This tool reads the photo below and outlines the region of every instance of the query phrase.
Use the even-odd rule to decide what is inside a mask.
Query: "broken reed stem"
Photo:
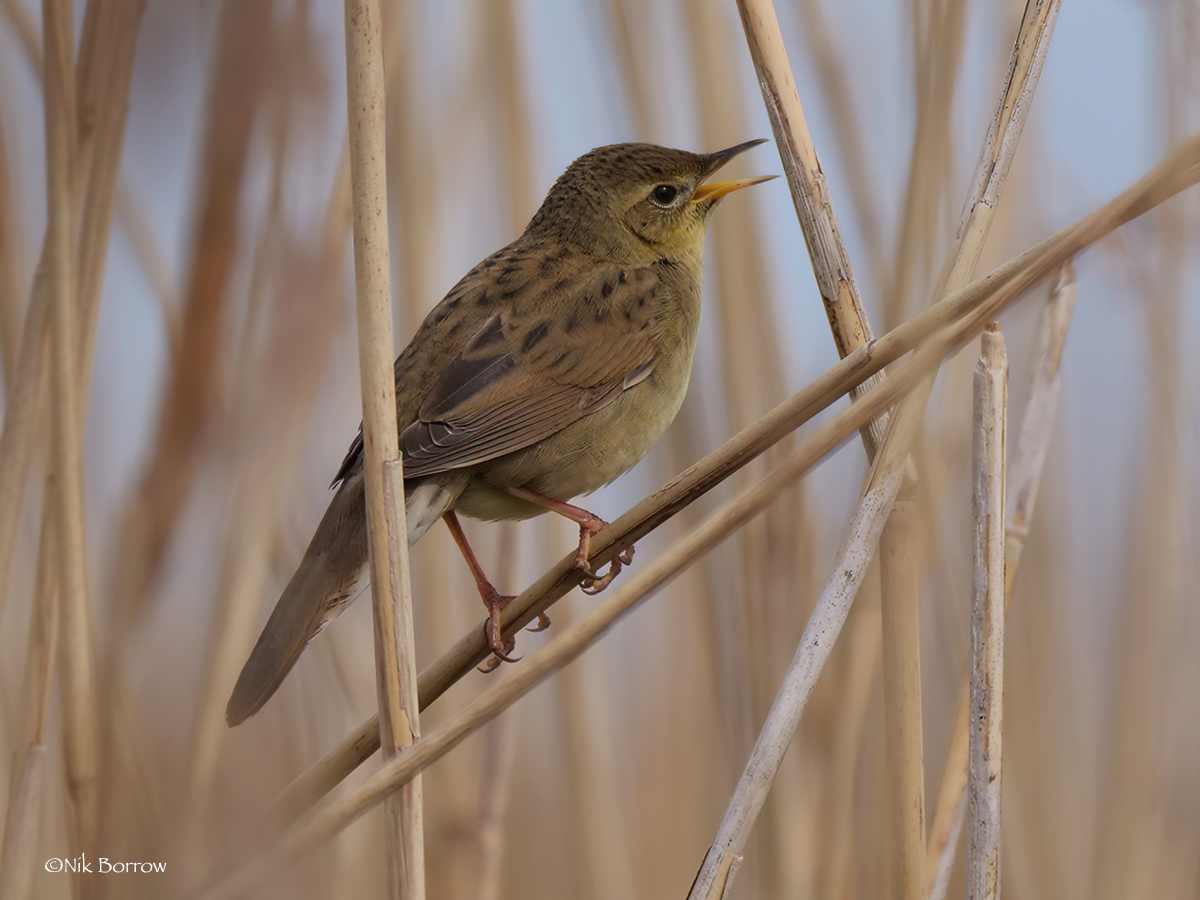
[[[83,514],[82,444],[79,398],[79,353],[75,282],[73,185],[75,158],[75,113],[72,9],[68,0],[48,0],[43,5],[43,21],[48,217],[45,263],[50,310],[52,462],[46,490],[54,510],[59,561],[58,581],[62,603],[62,686],[65,751],[76,838],[80,852],[94,852],[98,819],[97,785],[98,761],[91,629],[87,590],[87,566]]]
[[[971,704],[969,752],[967,875],[967,900],[996,900],[1000,891],[1000,836],[1005,570],[1004,530],[1005,454],[1008,367],[1000,324],[990,322],[983,334],[981,358],[974,374],[974,580],[971,627]]]
[[[622,586],[582,621],[564,632],[436,729],[416,741],[407,751],[384,763],[376,774],[344,796],[326,801],[293,826],[272,849],[203,894],[205,900],[226,900],[244,895],[265,880],[278,865],[330,837],[492,719],[553,672],[572,661],[596,641],[629,609],[673,579],[685,568],[763,510],[790,485],[886,406],[895,402],[952,349],[968,339],[983,322],[955,322],[927,342],[886,381],[829,420],[798,445],[797,449],[760,481],[718,509],[709,519],[667,548],[661,555],[629,575]],[[818,603],[794,662],[785,705],[792,711],[806,698],[831,648],[856,586],[830,591],[843,597],[843,605]],[[883,524],[879,510],[888,507],[899,485],[899,475],[860,501],[862,525]]]
[[[1005,610],[1010,604],[1026,536],[1035,507],[1041,477],[1052,434],[1060,389],[1059,367],[1078,291],[1072,264],[1068,261],[1061,269],[1041,317],[1031,368],[1031,387],[1016,444],[1013,464],[1008,467],[1009,481],[1005,491],[1010,505],[1006,516],[1005,557]],[[929,831],[927,865],[930,881],[929,900],[941,900],[946,894],[963,820],[968,764],[968,702],[970,686],[968,671],[964,676],[942,769],[942,774]]]
[[[884,737],[890,814],[892,890],[890,895],[897,900],[917,900],[924,897],[925,828],[922,717],[918,612],[920,568],[918,499],[913,482],[907,479],[881,535],[879,550],[883,594],[881,606]]]
[[[979,329],[1023,292],[1088,245],[1200,181],[1200,136],[1199,132],[1180,144],[1146,176],[1102,207],[930,307],[832,366],[800,391],[620,517],[593,539],[591,564],[603,564],[720,483],[856,385],[909,352],[945,324],[956,319],[971,320]],[[374,716],[345,738],[333,751],[296,778],[275,803],[277,817],[287,822],[335,786],[378,749],[378,723]],[[417,682],[422,710],[487,657],[486,622],[481,622],[422,672]],[[514,634],[579,583],[572,554],[563,558],[509,604],[503,617],[503,633]]]
[[[353,226],[359,350],[363,405],[363,438],[370,577],[372,590],[380,732],[386,760],[410,746],[419,734],[416,671],[403,484],[397,425],[393,362],[395,355],[391,318],[386,180],[385,123],[386,111],[381,19],[378,0],[345,0],[345,20],[350,162],[353,203]],[[425,896],[423,829],[420,780],[414,780],[387,800],[384,816],[390,898],[419,900]]]
[[[1006,593],[1010,596],[1036,502],[1054,423],[1061,383],[1060,368],[1063,351],[1078,294],[1078,287],[1072,263],[1068,260],[1061,268],[1053,284],[1048,304],[1043,310],[1031,366],[1031,388],[1016,446],[1013,464],[1008,467],[1009,486],[1006,490],[1009,506],[1006,515]]]
[[[935,299],[965,283],[974,271],[988,235],[1047,54],[1057,18],[1059,0],[1028,0],[1013,47],[1008,68],[980,154],[957,233],[954,251],[944,268],[935,293]],[[928,856],[926,870],[930,877],[937,878],[938,867]]]

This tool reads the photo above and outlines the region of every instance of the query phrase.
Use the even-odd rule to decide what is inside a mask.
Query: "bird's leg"
[[[582,587],[585,593],[594,594],[603,590],[614,580],[624,564],[631,563],[634,548],[632,546],[611,560],[608,571],[602,576],[593,571],[590,566],[590,545],[592,537],[609,524],[589,511],[525,487],[507,488],[510,493],[565,517],[577,523],[580,528],[580,538],[575,560],[576,567],[588,576],[589,582]]]
[[[515,646],[515,638],[510,638],[506,643],[502,637],[500,616],[503,610],[515,597],[501,594],[492,584],[484,572],[467,539],[454,511],[450,510],[443,516],[474,578],[482,600],[488,612],[489,619],[487,634],[489,646],[497,659],[506,662],[516,661],[510,656]]]

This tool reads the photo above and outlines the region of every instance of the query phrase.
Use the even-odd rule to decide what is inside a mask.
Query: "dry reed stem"
[[[892,825],[888,852],[892,877],[892,896],[901,900],[917,900],[924,895],[925,816],[924,801],[923,726],[920,668],[919,592],[921,557],[919,553],[919,497],[913,464],[909,461],[904,465],[908,475],[881,535],[880,553],[885,767],[887,774],[885,789]],[[912,448],[916,432],[904,438],[892,439],[898,455],[900,447]],[[903,421],[897,429],[903,433]]]
[[[823,847],[818,853],[822,870],[816,896],[841,899],[850,897],[856,847],[854,825],[857,811],[852,800],[858,775],[859,761],[881,649],[881,617],[873,605],[867,606],[860,598],[852,609],[846,626],[848,631],[845,641],[849,658],[839,681],[842,691],[829,758],[832,766],[824,782],[818,820],[824,824],[822,835]],[[869,577],[865,582],[869,590],[872,581]]]
[[[733,542],[688,574],[690,585],[683,589],[704,611],[724,608],[729,619],[740,620],[733,631],[716,626],[715,612],[701,619],[709,626],[699,639],[698,656],[714,662],[714,678],[730,685],[719,693],[725,703],[712,712],[722,720],[709,726],[726,735],[724,740],[748,746],[752,725],[765,714],[776,689],[777,674],[766,660],[786,659],[793,647],[786,636],[794,624],[797,634],[807,613],[801,561],[811,554],[815,534],[806,485],[800,482],[764,515],[741,529]],[[715,225],[709,265],[706,269],[707,314],[716,313],[725,433],[736,433],[753,422],[789,391],[784,374],[786,343],[779,340],[782,327],[767,274],[766,235],[752,196],[724,207]],[[727,4],[716,0],[693,3],[684,23],[689,41],[689,78],[697,98],[701,145],[709,149],[724,146],[739,138],[751,137],[739,69],[744,68],[745,42]],[[760,858],[764,884],[787,882],[788,871],[803,867],[796,854],[771,849]],[[790,435],[744,470],[739,486],[758,478],[793,447]],[[695,459],[694,438],[683,421],[669,431],[680,469]],[[800,796],[785,799],[776,807],[784,818],[802,807]],[[691,528],[702,512],[698,509],[681,519],[677,528]],[[654,33],[652,17],[646,5],[642,33]],[[677,769],[679,790],[689,791],[685,770]],[[614,895],[611,882],[601,896],[630,896],[629,889]]]
[[[221,745],[228,733],[222,713],[230,688],[253,643],[273,543],[277,537],[277,501],[300,454],[306,420],[314,402],[340,310],[325,299],[336,291],[345,253],[337,252],[330,257],[320,256],[314,276],[305,266],[278,287],[273,313],[279,318],[294,317],[291,328],[274,328],[267,333],[267,343],[246,376],[257,388],[238,394],[233,415],[236,426],[232,456],[237,460],[233,501],[228,512],[227,541],[220,575],[216,587],[211,629],[192,725],[189,810],[195,815],[208,801]],[[263,433],[264,427],[273,435],[271,442],[255,439],[250,432]],[[348,227],[348,220],[331,211],[331,218]],[[305,248],[296,247],[288,251],[303,255]],[[337,206],[338,184],[331,204]]]
[[[1055,420],[1060,387],[1059,367],[1078,292],[1072,265],[1068,262],[1061,268],[1041,317],[1031,366],[1031,385],[1006,488],[1010,508],[1006,515],[1005,556],[1005,609],[1010,604],[1024,544],[1034,509]],[[928,898],[935,900],[945,897],[963,820],[968,762],[968,678],[965,674],[942,768],[942,773],[929,832],[927,870],[929,877]]]
[[[46,490],[54,512],[59,563],[58,582],[62,603],[61,670],[65,754],[77,845],[80,852],[95,851],[98,820],[98,752],[95,693],[83,510],[82,435],[79,399],[79,355],[74,248],[75,111],[72,12],[68,0],[51,0],[43,5],[43,21],[48,208],[46,251],[46,288],[50,303],[51,467]]]
[[[73,347],[71,372],[59,367],[57,377],[77,380],[75,396],[66,402],[78,420],[70,440],[80,441],[90,372],[90,354],[111,213],[111,196],[104,193],[116,183],[130,70],[142,4],[91,4],[84,24],[79,79],[85,84],[78,110],[67,108],[68,119],[95,126],[83,131],[94,139],[83,142],[97,152],[79,152],[73,172],[50,174],[68,179],[58,190],[59,211],[68,221],[55,227],[69,231],[74,228],[79,193],[86,181],[89,185],[79,240],[79,305],[85,319],[80,333],[65,337]],[[62,529],[61,509],[49,505],[44,514],[40,540],[36,599],[27,661],[27,760],[16,764],[28,766],[45,756],[34,749],[44,743],[44,723],[55,644],[46,637],[46,630],[62,619],[71,658],[64,659],[64,697],[67,708],[68,777],[78,786],[75,799],[83,804],[77,814],[81,847],[95,829],[99,812],[95,773],[98,768],[90,649],[91,637],[87,608],[68,610],[69,620],[59,615],[54,572]],[[44,299],[53,287],[49,269],[43,267],[36,283],[27,324],[27,353],[25,370],[15,390],[18,398],[35,401],[45,377],[46,360],[40,346],[45,319]],[[60,94],[74,86],[69,67],[71,37],[69,15],[53,26],[64,34],[47,31],[47,39],[66,43],[54,51],[55,68],[47,74],[47,104],[51,103],[50,87]],[[41,777],[22,785],[20,799],[41,806]],[[23,482],[28,456],[28,446],[13,464],[12,484]],[[6,413],[5,437],[32,427],[37,418],[18,420],[18,427],[10,432],[8,414],[15,412],[11,406]],[[86,590],[86,570],[81,577],[68,577],[64,582],[68,590],[78,591],[80,579]],[[50,239],[63,240],[54,232],[48,234],[43,263],[51,266]],[[5,581],[11,543],[5,543]],[[73,311],[76,304],[73,290],[67,300]],[[37,830],[31,822],[17,827]],[[22,778],[34,777],[26,767]],[[85,180],[85,165],[93,176]],[[26,864],[13,862],[19,872]],[[17,507],[9,509],[15,522]],[[61,16],[62,10],[46,13]]]
[[[923,873],[925,848],[923,748],[918,605],[922,555],[919,549],[918,499],[911,481],[906,480],[881,536],[879,548],[882,592],[881,602],[884,735],[891,839],[892,898],[912,900],[924,897],[925,885]]]
[[[212,622],[190,730],[187,797],[179,843],[194,845],[213,789],[219,749],[228,730],[222,714],[230,686],[250,650],[273,543],[277,536],[275,505],[284,477],[299,453],[296,421],[310,410],[314,384],[326,356],[322,351],[335,325],[321,307],[291,310],[298,324],[293,330],[276,329],[266,335],[262,356],[255,356],[272,270],[290,247],[284,246],[282,214],[283,171],[287,160],[288,108],[291,100],[293,60],[285,61],[283,81],[271,94],[270,163],[270,194],[267,214],[254,248],[248,296],[237,349],[232,355],[231,383],[247,386],[231,396],[236,466],[221,572],[216,584]],[[284,38],[288,46],[303,45],[303,3],[290,16]],[[274,434],[270,447],[245,438],[248,423]],[[330,273],[317,269],[314,285],[333,287]],[[302,345],[306,365],[299,366],[287,350]],[[299,290],[291,300],[299,308],[308,292]],[[291,293],[287,284],[277,290]]]
[[[964,283],[973,273],[990,229],[1043,66],[1057,18],[1058,0],[1028,0],[1014,44],[1003,85],[980,155],[956,236],[956,247],[944,266],[934,295],[935,300]],[[936,875],[937,865],[927,865],[926,872],[931,878]],[[925,398],[932,387],[930,382],[926,387]]]
[[[790,189],[839,356],[844,357],[873,338],[817,155],[809,133],[771,0],[738,0],[738,7]],[[863,437],[869,458],[873,458],[887,428],[885,415],[877,422],[871,423]],[[857,390],[865,391],[874,385],[869,381]]]
[[[211,418],[213,386],[217,377],[234,265],[240,234],[238,210],[245,181],[250,142],[263,91],[268,54],[264,52],[263,38],[272,34],[270,0],[248,0],[224,5],[218,17],[215,60],[206,104],[194,229],[194,251],[190,261],[181,320],[182,333],[186,335],[170,365],[157,416],[156,432],[148,460],[123,514],[121,544],[115,568],[115,631],[118,644],[122,643],[133,620],[148,600],[148,589],[162,559],[192,485],[203,434]]]
[[[904,461],[908,474],[892,516],[882,531],[880,551],[884,718],[885,790],[891,826],[887,849],[891,879],[891,897],[915,900],[924,896],[925,809],[922,702],[920,672],[920,610],[919,494],[914,463]],[[917,65],[915,133],[894,270],[882,287],[885,324],[901,320],[918,249],[924,249],[927,266],[936,224],[937,180],[950,169],[949,114],[963,38],[965,4],[954,4],[922,24],[919,15],[913,16],[916,41],[928,38],[929,53],[921,53]],[[876,461],[878,471],[889,473],[901,464],[901,451],[913,448],[933,379],[927,379],[897,414],[893,435],[888,438],[888,452]]]
[[[83,319],[80,342],[81,429],[87,405],[99,308],[117,192],[134,57],[145,0],[93,0],[87,5],[89,17],[85,24],[83,49],[95,46],[92,52],[80,56],[80,82],[87,73],[86,104],[80,107],[79,118],[92,124],[89,174],[80,227],[78,254],[79,305]]]
[[[10,801],[6,815],[3,846],[0,850],[0,900],[23,900],[30,895],[41,813],[47,804],[45,793],[47,756],[46,725],[58,645],[60,615],[56,574],[58,555],[55,539],[55,511],[48,509],[42,520],[34,600],[25,664],[25,700],[22,750],[13,755]]]
[[[46,250],[45,244],[36,269],[22,331],[15,378],[7,384],[3,424],[0,428],[0,624],[7,607],[10,567],[15,544],[29,463],[32,455],[42,403],[42,394],[48,378],[49,359],[46,351],[49,296],[47,291]]]
[[[1029,0],[1015,40],[1004,82],[981,152],[956,236],[956,246],[945,264],[934,295],[934,301],[965,283],[973,273],[987,237],[1007,177],[1049,46],[1057,16],[1058,0],[1042,3],[1037,0]],[[913,393],[900,414],[918,419],[932,387],[932,380]],[[928,876],[935,876],[938,867],[927,862],[925,869]]]
[[[726,896],[743,854],[744,848],[796,729],[813,686],[838,637],[866,571],[904,475],[897,470],[890,480],[868,489],[860,499],[834,561],[833,574],[819,598],[720,825],[688,895],[689,900],[715,900]],[[861,397],[851,410],[866,404],[876,391],[902,396],[894,387],[906,382],[910,387],[913,379],[898,375]],[[920,350],[904,374],[915,377],[912,365],[926,353]]]
[[[875,186],[873,173],[867,162],[846,68],[827,27],[821,0],[802,0],[799,4],[804,23],[803,32],[809,54],[815,65],[832,123],[841,165],[845,168],[855,216],[858,221],[863,247],[871,277],[879,290],[888,278],[883,251],[885,241],[879,202],[880,193]]]
[[[398,756],[384,763],[378,772],[346,795],[321,804],[290,829],[268,853],[232,874],[202,895],[207,900],[239,897],[263,882],[280,863],[320,844],[442,756],[542,681],[593,645],[623,614],[661,587],[768,506],[786,488],[882,409],[904,395],[929,369],[937,367],[945,353],[969,338],[983,322],[953,322],[898,367],[895,375],[814,431],[782,463],[771,470],[766,477],[718,509],[701,526],[670,545],[661,555],[629,576],[624,585],[584,619],[527,659],[524,663]],[[829,652],[847,605],[825,617],[819,603],[798,651],[796,697],[807,694]],[[859,505],[865,511],[877,503],[888,504],[899,484],[899,475]],[[882,517],[868,512],[864,520],[882,523]]]
[[[1145,431],[1133,445],[1144,467],[1135,479],[1118,487],[1129,499],[1121,576],[1127,583],[1112,624],[1121,638],[1112,664],[1111,713],[1098,734],[1107,751],[1096,776],[1102,786],[1089,882],[1094,900],[1118,900],[1122,897],[1198,896],[1194,886],[1200,875],[1200,837],[1194,823],[1184,824],[1197,807],[1196,762],[1200,749],[1196,731],[1197,641],[1197,511],[1195,433],[1187,424],[1195,421],[1194,331],[1189,328],[1195,307],[1194,256],[1197,245],[1196,205],[1179,203],[1160,210],[1144,234],[1127,292],[1142,300],[1140,324],[1147,358],[1144,400],[1136,423]],[[1155,6],[1153,104],[1156,108],[1155,138],[1165,143],[1176,139],[1184,123],[1195,121],[1198,100],[1195,64],[1200,47],[1200,16],[1194,3],[1174,1]]]
[[[274,314],[293,323],[287,328],[273,328],[267,333],[267,343],[248,376],[261,390],[238,393],[234,416],[243,426],[243,438],[251,423],[260,432],[264,422],[273,422],[271,443],[250,439],[250,450],[238,454],[237,488],[229,515],[227,552],[216,592],[216,602],[201,688],[193,719],[190,769],[192,800],[187,807],[195,809],[208,793],[219,750],[227,731],[222,712],[230,685],[253,644],[270,552],[277,530],[277,500],[300,453],[304,428],[318,391],[318,383],[336,333],[337,306],[325,300],[335,293],[344,268],[352,205],[347,146],[335,171],[324,213],[324,227],[316,248],[315,276],[309,274],[305,267],[292,276],[286,276],[283,284],[277,287]],[[306,248],[289,248],[288,252],[306,255]],[[286,277],[306,282],[294,287]]]
[[[96,152],[80,153],[71,179],[73,223],[79,207],[79,196],[86,183],[89,189],[79,241],[80,302],[84,324],[81,330],[80,416],[86,411],[86,387],[90,374],[90,356],[111,218],[111,200],[104,196],[117,176],[132,55],[143,4],[139,2],[100,3],[102,10],[85,19],[83,47],[99,47],[79,63],[78,82],[89,86],[86,109],[81,107],[76,118],[88,117],[87,135],[98,135],[81,149],[97,148]],[[45,250],[35,277],[22,337],[15,378],[10,382],[0,447],[0,621],[6,605],[11,557],[48,363],[44,358],[46,286]],[[39,53],[29,54],[40,73],[42,68]]]
[[[1200,136],[1199,132],[1183,142],[1143,178],[1107,204],[1009,261],[984,277],[946,297],[888,333],[850,354],[759,420],[628,511],[593,539],[591,563],[598,566],[654,529],[857,385],[917,346],[945,324],[962,316],[979,329],[1031,286],[1093,242],[1200,181]],[[276,803],[279,817],[286,821],[324,795],[378,749],[378,723],[373,716],[346,738],[331,753],[297,777]],[[482,621],[423,671],[417,682],[422,710],[450,686],[484,660],[489,652]],[[513,634],[578,584],[572,556],[566,556],[519,595],[505,610],[503,633]]]
[[[767,0],[738,3],[744,27],[793,198],[838,353],[842,357],[872,337],[833,206],[807,126],[772,4]],[[896,556],[897,566],[883,567],[884,653],[890,667],[884,682],[891,794],[890,805],[896,815],[896,845],[897,897],[911,898],[922,892],[921,865],[923,854],[923,775],[921,767],[919,653],[915,559],[901,568]],[[887,428],[887,412],[865,429],[862,436],[869,460],[873,460]],[[859,584],[874,553],[873,546],[853,557],[861,564],[854,581]],[[888,543],[895,548],[908,548],[916,542],[914,534],[895,534]],[[904,502],[907,508],[915,504],[915,489],[909,481]],[[915,515],[900,518],[901,525],[915,528]],[[900,526],[888,525],[889,532]]]
[[[831,650],[870,561],[903,480],[904,463],[918,429],[924,398],[917,404],[907,400],[900,405],[901,414],[893,418],[860,503],[847,531],[835,566],[779,692],[725,816],[688,896],[696,900],[723,897],[731,882],[740,856],[802,713],[812,684]],[[917,361],[960,340],[984,324],[975,316],[947,329],[919,348],[897,379],[916,382],[916,388],[927,395],[933,379],[930,369],[922,375],[915,371]],[[810,657],[803,654],[815,624],[820,636]],[[1001,289],[1000,293],[1011,298],[1021,282],[1020,275]]]
[[[969,227],[979,208],[986,208],[992,215],[998,205],[1005,177],[1011,164],[1024,120],[1027,116],[1050,44],[1059,11],[1060,0],[1028,0],[1013,49],[1000,98],[990,123],[982,152],[977,162],[970,189],[957,232],[959,241],[966,244],[965,251],[977,256],[981,251],[987,232]]]
[[[21,332],[22,306],[20,298],[16,265],[18,237],[12,226],[11,219],[14,203],[10,186],[11,176],[2,123],[0,123],[0,371],[3,375],[3,384],[10,388],[15,377],[19,350],[19,340]]]
[[[348,113],[359,353],[363,408],[362,431],[369,552],[381,742],[386,760],[411,746],[420,733],[417,702],[416,669],[403,482],[398,435],[393,362],[395,355],[391,317],[385,146],[386,109],[380,10],[377,0],[345,0],[345,16]],[[425,896],[423,819],[420,780],[415,780],[387,801],[384,816],[389,895],[397,900],[419,900]]]
[[[43,743],[31,743],[20,753],[14,755],[9,808],[7,812],[3,845],[0,849],[0,900],[24,900],[30,896],[37,854],[40,812],[44,805],[44,786],[46,778],[47,748]]]
[[[771,0],[752,0],[738,3],[747,39],[817,281],[838,354],[842,357],[873,337],[841,232],[808,128]],[[888,674],[916,673],[916,683],[886,680],[885,702],[888,706],[889,752],[892,790],[891,807],[898,813],[899,833],[908,836],[923,834],[923,800],[920,746],[921,727],[916,577],[904,582],[910,590],[900,597],[889,580],[884,580],[883,607],[885,611],[884,652],[894,669]],[[902,840],[898,849],[909,862],[899,870],[908,871],[907,884],[918,885],[923,836]],[[868,459],[873,460],[887,429],[888,415],[886,411],[861,433]],[[874,553],[873,547],[854,555],[860,566],[853,579],[859,584]],[[915,541],[912,535],[897,536],[889,543],[906,547]],[[897,897],[915,896],[914,890],[899,890]],[[738,802],[735,798],[725,820],[728,824]],[[913,615],[910,622],[903,621],[900,610]],[[873,382],[867,382],[851,396],[869,388]],[[913,516],[905,516],[901,522],[915,524]],[[885,578],[894,571],[884,567]],[[915,492],[910,483],[906,495]],[[915,739],[916,757],[911,751]]]
[[[739,202],[722,209],[719,227],[723,237],[710,248],[714,264],[706,279],[710,295],[721,299],[715,308],[719,322],[726,415],[731,430],[741,430],[758,417],[772,399],[781,395],[786,388],[778,342],[774,340],[779,328],[774,316],[766,279],[763,236],[751,202]],[[716,148],[729,142],[731,133],[746,136],[747,125],[738,81],[728,76],[736,69],[736,53],[741,52],[722,17],[723,10],[710,0],[698,3],[687,21],[692,75],[699,98],[700,137],[705,147]]]
[[[1056,276],[1047,307],[1043,310],[1031,366],[1032,383],[1015,448],[1013,463],[1008,467],[1010,487],[1005,492],[1010,504],[1006,516],[1005,558],[1006,592],[1010,595],[1035,506],[1042,473],[1053,429],[1061,383],[1059,372],[1064,347],[1078,294],[1078,284],[1071,261],[1066,261]]]
[[[153,227],[142,204],[127,184],[121,183],[118,188],[116,203],[116,216],[156,301],[161,315],[168,348],[168,358],[177,354],[182,337],[179,291]]]
[[[80,79],[88,75],[90,87],[79,109],[79,119],[94,125],[92,147],[91,162],[91,173],[79,238],[79,305],[84,315],[83,334],[69,338],[78,352],[79,368],[71,376],[77,379],[77,435],[82,434],[91,365],[90,354],[108,239],[108,225],[112,218],[112,194],[118,172],[125,117],[125,103],[142,4],[101,4],[91,4],[83,29],[86,54],[80,56]],[[59,617],[53,565],[60,511],[49,507],[43,517],[38,563],[37,597],[26,669],[26,717],[29,761],[42,757],[34,749],[43,743],[50,668],[54,657],[54,643],[47,638],[46,631]],[[80,659],[64,661],[65,670],[79,666],[71,680],[84,683],[85,694],[80,701],[89,705],[83,719],[72,726],[82,732],[84,761],[74,762],[73,777],[97,768],[94,721],[91,711],[92,677],[89,652]],[[73,653],[79,654],[79,644],[90,649],[91,638],[84,610],[82,631],[78,622],[74,623]],[[91,808],[83,812],[83,823],[98,817],[97,788],[89,786],[84,793]],[[75,194],[83,183],[82,173],[74,173],[67,194]],[[41,798],[24,792],[22,798],[38,804]]]
[[[502,900],[506,837],[505,817],[511,792],[513,768],[518,735],[518,722],[510,711],[509,715],[499,719],[489,726],[485,740],[483,765],[481,774],[483,789],[478,811],[478,844],[474,857],[476,865],[476,879],[473,892],[466,895],[481,900]]]
[[[41,42],[39,38],[35,21],[26,4],[18,0],[0,0],[0,6],[9,20],[9,24],[19,43],[34,67],[40,71],[42,64]]]
[[[118,178],[117,216],[130,241],[134,252],[161,306],[172,347],[178,346],[179,332],[176,291],[167,270],[164,251],[140,201]],[[122,55],[107,41],[120,32],[109,32],[102,36],[89,20],[85,19],[77,70],[79,91],[108,90],[111,97],[112,86],[93,70],[89,55],[98,52],[110,55],[119,62]],[[42,56],[35,24],[21,0],[0,0],[0,4],[32,69],[40,79],[42,73]],[[146,0],[117,0],[113,2],[89,3],[86,10],[90,15],[95,7],[109,15],[109,25],[131,15],[140,20]],[[4,241],[0,231],[0,299],[4,283]],[[82,126],[87,124],[88,108],[85,98],[81,93],[79,117]],[[86,162],[86,141],[80,141],[81,170]],[[6,206],[0,184],[0,209]]]
[[[902,561],[899,554],[910,551],[916,545],[915,482],[910,475],[901,507],[908,512],[886,528],[889,564],[882,566],[883,641],[885,664],[885,707],[890,803],[894,816],[894,896],[911,900],[923,894],[924,799],[922,762],[917,558]],[[801,225],[838,353],[843,356],[872,337],[835,213],[807,127],[771,0],[738,2],[744,26]],[[886,413],[862,432],[868,458],[872,461],[888,426]],[[861,564],[855,580],[859,584],[874,553],[873,546],[854,556]]]
[[[1007,396],[1008,366],[1000,324],[990,322],[983,334],[981,356],[974,375],[974,443],[973,462],[974,576],[971,625],[971,722],[969,746],[967,877],[966,900],[996,900],[1000,893],[1001,786],[1005,577],[1005,496]]]
[[[84,24],[82,44],[85,48],[101,47],[80,60],[78,82],[87,86],[86,105],[80,104],[75,116],[79,130],[90,138],[77,149],[69,186],[73,228],[78,214],[82,190],[88,189],[79,238],[79,301],[84,324],[80,330],[81,374],[81,416],[86,408],[86,384],[90,375],[90,353],[111,217],[103,195],[119,162],[132,53],[143,3],[100,3],[101,12],[89,14]],[[0,571],[0,621],[6,605],[9,566],[45,378],[42,342],[46,325],[46,257],[44,248],[31,293],[14,377],[10,381],[0,446]],[[31,54],[41,74],[41,54]],[[92,152],[99,142],[99,153]]]
[[[962,3],[929,4],[932,15],[924,22],[919,14],[913,16],[916,62],[916,114],[913,144],[905,187],[905,199],[892,271],[887,282],[881,286],[884,323],[888,327],[905,319],[916,268],[929,269],[934,248],[940,182],[953,170],[949,139],[952,102],[964,39],[966,4]]]

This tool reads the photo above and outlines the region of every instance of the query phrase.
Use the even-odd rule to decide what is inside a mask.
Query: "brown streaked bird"
[[[500,660],[510,651],[500,632],[500,612],[509,601],[487,579],[464,537],[456,513],[487,520],[522,519],[553,510],[581,526],[576,562],[594,591],[604,588],[621,568],[617,558],[602,577],[588,569],[590,539],[607,523],[568,501],[611,482],[641,459],[673,420],[686,394],[700,319],[703,238],[712,210],[726,194],[769,178],[704,183],[708,177],[739,153],[764,141],[754,140],[708,155],[637,143],[608,145],[581,156],[559,178],[522,235],[471,270],[431,312],[394,365],[410,546],[439,518],[445,518],[467,561],[489,614],[488,642]],[[342,609],[368,558],[361,430],[333,481],[337,490],[298,568],[282,594],[239,677],[225,712],[229,726],[237,725],[262,707],[281,683],[309,641]]]

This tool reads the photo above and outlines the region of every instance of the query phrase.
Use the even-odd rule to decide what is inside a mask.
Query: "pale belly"
[[[467,516],[488,520],[528,518],[545,512],[544,508],[508,494],[507,487],[526,487],[564,502],[591,492],[619,477],[640,461],[675,418],[686,393],[691,364],[690,352],[673,371],[654,372],[645,381],[623,392],[614,402],[533,446],[489,463],[472,476],[453,508]]]

